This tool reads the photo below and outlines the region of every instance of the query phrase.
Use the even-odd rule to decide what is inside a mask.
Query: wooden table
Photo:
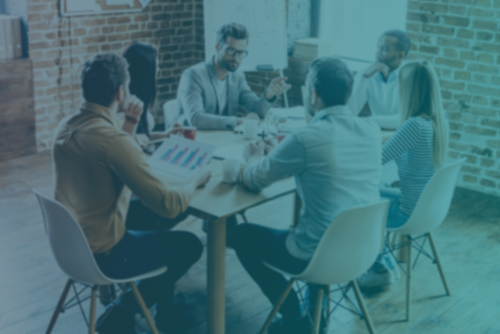
[[[235,214],[280,197],[295,193],[296,188],[294,178],[289,178],[279,181],[258,193],[245,190],[239,185],[226,184],[222,182],[222,161],[213,159],[209,166],[212,171],[212,177],[207,185],[197,191],[190,204],[190,214],[208,221],[207,270],[207,311],[207,334],[225,334],[225,260],[226,238],[226,219]],[[195,140],[221,147],[237,143],[245,144],[249,142],[241,136],[228,131],[199,131]],[[298,221],[298,217],[300,209],[300,199],[295,194],[294,215],[294,221]]]
[[[258,193],[245,190],[239,185],[226,184],[222,182],[222,161],[213,159],[208,166],[212,171],[212,177],[206,186],[198,190],[191,201],[189,209],[191,214],[208,222],[207,239],[207,334],[225,334],[225,261],[226,239],[226,219],[240,212],[286,195],[294,194],[293,217],[293,226],[298,224],[301,205],[301,201],[296,192],[296,187],[294,179],[290,177],[279,181]],[[245,140],[242,136],[229,131],[198,131],[196,140],[205,143],[220,147],[236,144],[246,144],[251,141]],[[394,132],[383,131],[382,137],[384,141]]]

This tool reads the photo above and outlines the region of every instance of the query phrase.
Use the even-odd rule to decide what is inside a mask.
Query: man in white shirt
[[[314,60],[307,78],[305,104],[308,111],[313,118],[307,126],[293,132],[274,148],[262,142],[251,144],[245,148],[248,166],[241,174],[241,182],[251,190],[258,191],[285,177],[294,176],[298,193],[303,203],[299,224],[289,230],[277,230],[254,224],[242,224],[232,230],[228,242],[235,250],[244,267],[261,288],[271,303],[275,303],[287,284],[287,280],[283,275],[268,268],[264,262],[291,273],[300,273],[306,268],[327,228],[339,213],[349,208],[379,201],[378,185],[381,172],[381,133],[376,123],[366,119],[355,117],[345,105],[352,91],[353,79],[350,71],[342,61],[329,57]],[[309,318],[302,312],[295,292],[291,291],[281,308],[282,320],[274,322],[269,333],[310,333]],[[263,160],[264,148],[269,153]],[[322,332],[327,330],[325,325]]]
[[[239,105],[249,113],[248,117],[258,119],[264,117],[270,107],[274,104],[277,96],[292,87],[284,82],[288,79],[283,76],[273,79],[260,98],[248,86],[243,72],[237,70],[248,53],[247,49],[249,34],[247,30],[242,24],[231,23],[223,26],[218,32],[216,48],[216,54],[213,59],[193,66],[184,71],[181,78],[177,94],[177,98],[181,106],[181,113],[186,115],[194,127],[205,130],[231,130],[244,120],[236,116]]]
[[[379,39],[377,47],[376,62],[365,70],[361,71],[356,74],[352,96],[349,101],[348,106],[355,115],[358,115],[364,107],[367,102],[372,115],[371,118],[379,124],[381,128],[390,129],[396,129],[401,123],[399,108],[398,75],[400,67],[410,50],[411,42],[406,33],[400,30],[391,30],[384,33]]]

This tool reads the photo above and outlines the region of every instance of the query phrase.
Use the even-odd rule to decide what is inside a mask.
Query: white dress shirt
[[[358,72],[355,77],[353,92],[348,105],[354,115],[358,115],[368,101],[372,115],[372,119],[379,124],[380,127],[386,129],[396,129],[401,123],[401,118],[399,110],[398,72],[401,66],[396,70],[391,72],[386,82],[381,72],[369,78],[365,78],[363,74],[367,71],[367,69]]]
[[[291,229],[287,239],[287,250],[295,257],[309,261],[313,255],[326,229],[339,213],[352,207],[376,202],[380,199],[378,186],[381,175],[381,133],[377,124],[369,119],[355,117],[346,106],[336,106],[319,111],[308,125],[291,133],[260,162],[247,168],[243,175],[244,181],[249,188],[256,190],[263,189],[277,180],[294,175],[298,193],[303,203],[298,226]]]

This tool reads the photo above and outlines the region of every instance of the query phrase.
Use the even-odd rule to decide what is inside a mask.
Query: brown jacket
[[[120,129],[121,124],[116,114],[112,114],[110,110],[97,104],[83,103],[78,113],[62,120],[56,130],[52,153],[55,172],[55,198],[69,209],[81,226],[88,240],[94,254],[107,251],[119,242],[125,233],[125,222],[131,191],[148,207],[163,217],[172,218],[187,210],[189,199],[182,191],[168,187],[156,177],[146,161],[146,157],[132,137]]]

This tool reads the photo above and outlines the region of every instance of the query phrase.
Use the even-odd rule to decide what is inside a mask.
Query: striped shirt
[[[412,117],[402,124],[391,138],[383,145],[382,152],[382,165],[394,159],[398,167],[398,172],[400,180],[401,199],[400,200],[400,209],[404,214],[411,215],[425,187],[435,172],[433,156],[434,152],[434,130],[432,122],[428,119],[421,117]]]

